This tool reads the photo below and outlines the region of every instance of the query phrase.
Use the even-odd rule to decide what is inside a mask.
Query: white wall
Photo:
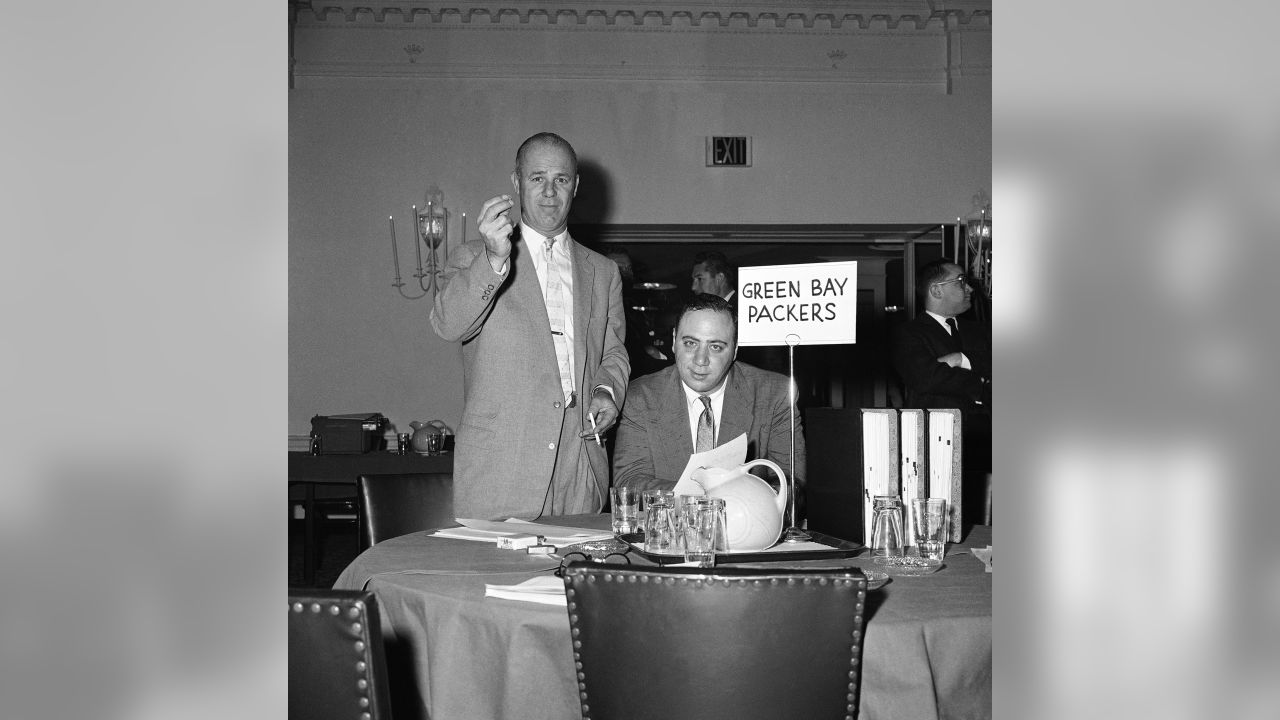
[[[402,300],[391,286],[393,272],[387,215],[396,215],[402,277],[413,272],[410,205],[422,202],[427,185],[438,184],[453,215],[468,212],[468,237],[476,237],[474,214],[485,199],[510,190],[509,177],[517,144],[535,131],[554,130],[574,144],[585,170],[577,221],[617,223],[946,223],[969,211],[974,192],[990,190],[991,147],[990,76],[921,85],[859,83],[446,77],[301,78],[290,94],[289,435],[305,435],[311,415],[380,410],[404,431],[410,420],[441,419],[456,426],[462,409],[460,349],[433,336],[428,323],[429,302]],[[750,169],[705,168],[704,137],[715,134],[752,136],[755,162]],[[460,241],[460,223],[451,223],[450,244]]]

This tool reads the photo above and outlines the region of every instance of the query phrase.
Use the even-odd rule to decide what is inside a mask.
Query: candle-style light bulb
[[[420,219],[416,209],[416,204],[413,207],[413,214],[415,233],[415,247],[417,262],[417,277],[421,278],[423,274],[421,252]],[[429,212],[429,204],[428,209]]]
[[[393,216],[389,216],[389,226],[392,244],[393,246],[393,258],[395,270],[395,279],[397,286],[400,282],[400,272],[398,262],[398,246],[397,246]]]

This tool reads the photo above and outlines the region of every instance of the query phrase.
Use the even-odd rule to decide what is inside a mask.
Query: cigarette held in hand
[[[596,422],[594,417],[594,413],[588,413],[588,419],[590,423],[592,431],[594,431],[596,427]],[[600,437],[598,432],[593,432],[594,439],[597,445],[601,447],[601,442]]]

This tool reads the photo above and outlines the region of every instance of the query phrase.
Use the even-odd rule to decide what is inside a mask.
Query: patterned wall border
[[[332,78],[532,78],[689,81],[768,81],[890,85],[951,90],[953,81],[964,76],[990,77],[990,3],[925,1],[891,2],[813,2],[791,6],[761,3],[682,3],[674,1],[639,5],[619,0],[551,4],[536,2],[453,2],[443,6],[418,2],[342,2],[338,0],[291,0],[290,81],[297,77]],[[736,36],[771,47],[772,62],[760,62],[729,56],[720,64],[682,66],[660,55],[620,62],[604,57],[511,55],[501,48],[482,58],[436,49],[440,33],[530,33],[624,33],[618,39],[653,32],[650,49],[694,33],[725,39]],[[841,41],[822,49],[822,57],[794,52],[794,38],[811,36]],[[390,42],[374,38],[386,31],[399,36]]]

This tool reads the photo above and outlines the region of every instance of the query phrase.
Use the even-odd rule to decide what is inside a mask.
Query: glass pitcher
[[[902,526],[903,522],[903,507],[900,499],[895,496],[875,496],[873,502],[873,511],[871,533],[871,557],[895,557],[904,555]]]

